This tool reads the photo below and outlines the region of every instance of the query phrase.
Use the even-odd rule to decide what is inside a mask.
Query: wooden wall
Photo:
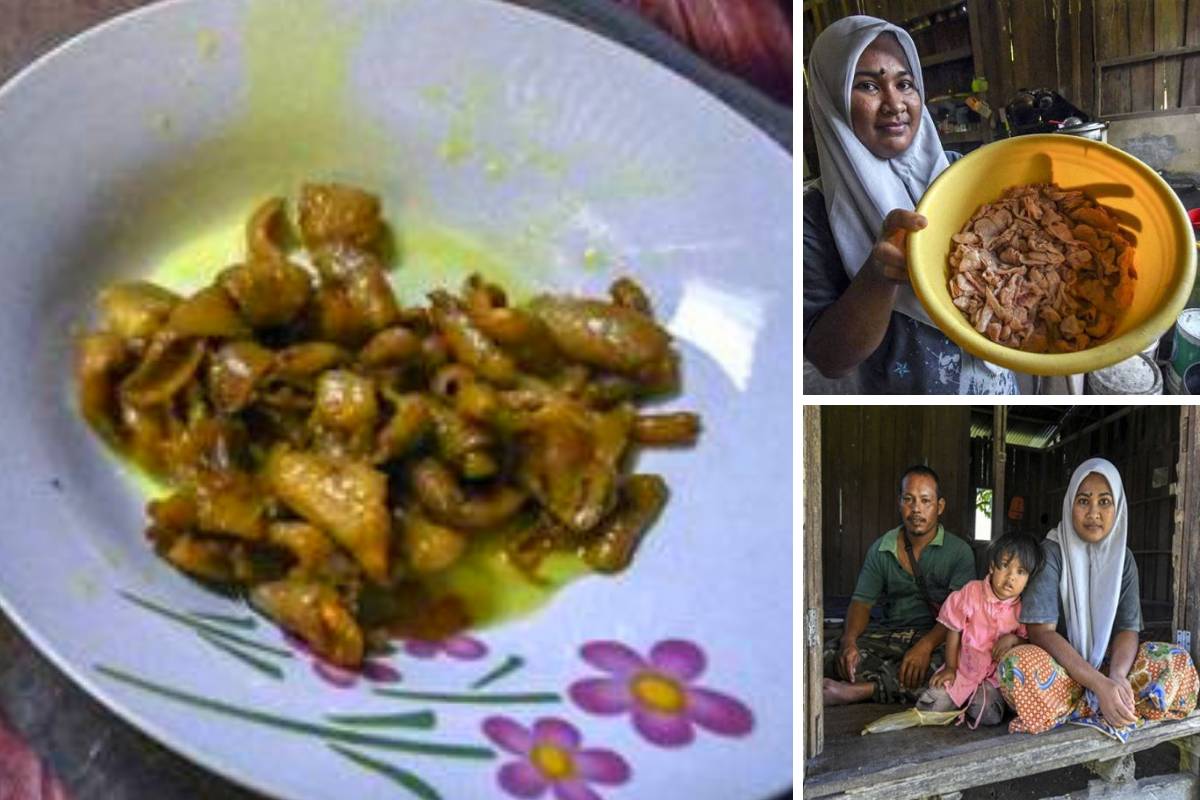
[[[988,79],[987,102],[999,110],[1022,88],[1051,87],[1093,117],[1118,122],[1147,116],[1184,115],[1186,130],[1193,131],[1200,122],[1200,0],[966,0],[974,59],[961,65]],[[924,62],[938,47],[928,28],[920,31],[918,19],[957,5],[943,0],[804,0],[804,56],[818,33],[838,18],[852,14],[869,14],[912,29]],[[1110,136],[1110,142],[1122,148],[1130,138],[1129,152],[1144,160],[1149,146],[1172,151],[1151,166],[1189,174],[1200,155],[1195,140],[1144,143],[1145,135],[1153,137],[1153,120],[1149,134],[1141,127],[1129,135]],[[927,83],[945,78],[962,84],[955,91],[969,91],[969,76],[959,76],[944,63],[939,69],[925,68]],[[930,97],[948,88],[938,85]]]
[[[1102,18],[1094,17],[1093,0],[974,0],[969,7],[972,25],[976,26],[982,73],[989,81],[987,100],[995,108],[1003,108],[1020,89],[1052,88],[1088,114],[1095,113],[1093,69],[1094,65],[1093,28],[1098,32],[1107,28]]]
[[[859,569],[871,543],[884,532],[900,524],[896,480],[907,467],[923,462],[938,472],[947,505],[942,521],[948,530],[970,540],[974,516],[974,487],[970,485],[968,443],[970,412],[967,406],[825,406],[821,407],[822,541],[823,589],[827,597],[851,595]]]
[[[1093,0],[1097,19],[1111,22],[1096,27],[1096,58],[1100,68],[1099,89],[1101,99],[1100,112],[1104,118],[1131,113],[1200,108],[1200,52],[1178,52],[1200,44],[1200,2],[1184,0]],[[1152,60],[1138,59],[1150,54],[1163,56]]]

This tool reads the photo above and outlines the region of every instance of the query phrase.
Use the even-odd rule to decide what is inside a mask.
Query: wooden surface
[[[1179,557],[1176,563],[1175,583],[1176,587],[1176,629],[1191,631],[1191,653],[1195,662],[1200,663],[1200,408],[1191,405],[1184,410],[1185,421],[1181,425],[1182,445],[1180,449],[1183,466],[1180,483],[1183,500],[1178,528],[1177,549]]]
[[[993,479],[990,485],[992,489],[991,539],[995,541],[1004,534],[1007,517],[1008,499],[1006,492],[1006,474],[1007,452],[1006,442],[1007,422],[1007,408],[1001,405],[993,406],[992,424],[993,428],[992,444],[992,454],[993,464],[992,471]]]
[[[0,714],[54,768],[75,800],[251,800],[260,797],[194,765],[146,737],[85,694],[37,652],[4,616],[0,613]],[[748,85],[710,65],[629,10],[612,3],[593,0],[509,0],[519,5],[558,16],[637,50],[716,95],[785,148],[790,149],[792,130],[791,112]],[[120,13],[148,3],[143,0],[0,0],[0,83],[7,81],[32,61],[73,36]],[[0,797],[7,797],[6,779],[0,764]]]
[[[1200,106],[1200,54],[1186,56],[1182,59],[1181,76],[1181,89],[1180,106],[1184,108]],[[1193,46],[1200,45],[1200,1],[1194,0],[1187,5],[1187,16],[1185,22],[1185,33],[1184,44]]]
[[[803,628],[805,655],[805,755],[809,758],[822,753],[824,742],[824,718],[822,713],[823,643],[821,637],[823,633],[822,559],[821,424],[821,410],[819,406],[805,406],[803,414],[804,432],[804,467],[803,480],[805,485],[803,540],[803,559],[804,575]]]
[[[974,488],[970,484],[969,408],[965,406],[822,406],[822,562],[824,566],[824,590],[827,596],[851,594],[868,548],[880,535],[900,524],[897,482],[905,468],[924,463],[938,472],[947,507],[942,522],[948,530],[971,542],[974,516]]]
[[[1155,59],[1153,55],[1189,44],[1200,44],[1200,2],[1184,0],[968,0],[975,75],[986,75],[990,84],[986,99],[995,108],[1002,108],[1020,89],[1053,88],[1086,113],[1097,115],[1144,113],[1200,106],[1200,55],[1186,55]],[[937,0],[858,0],[854,2],[824,1],[817,16],[812,2],[806,2],[805,54],[816,34],[839,17],[864,12],[900,24],[946,6]],[[1096,62],[1116,58],[1149,57],[1148,61],[1107,66],[1096,72]],[[969,76],[959,91],[969,91]]]
[[[868,723],[903,707],[864,704],[826,709],[826,753],[806,763],[804,798],[836,797],[849,793],[857,800],[902,800],[971,788],[1097,760],[1107,760],[1146,750],[1170,740],[1200,733],[1200,712],[1182,721],[1149,724],[1123,744],[1090,728],[1069,725],[1038,735],[1007,733],[1007,725],[981,726],[973,731],[964,726],[921,727],[863,736],[859,732]]]

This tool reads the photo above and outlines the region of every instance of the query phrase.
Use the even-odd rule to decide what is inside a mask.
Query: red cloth
[[[38,756],[9,726],[4,717],[0,714],[0,800],[69,800],[68,794],[58,779]]]
[[[633,7],[649,20],[669,33],[718,67],[733,72],[753,84],[779,102],[792,106],[792,27],[780,0],[619,0],[622,4]]]

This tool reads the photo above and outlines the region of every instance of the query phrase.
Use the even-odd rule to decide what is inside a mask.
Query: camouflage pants
[[[928,680],[944,662],[944,647],[939,646],[932,655],[930,665],[918,688],[910,689],[902,686],[900,682],[900,667],[902,659],[909,649],[928,632],[923,630],[889,630],[869,628],[856,639],[861,658],[855,676],[856,682],[870,681],[875,684],[872,702],[888,704],[911,704],[916,702]],[[826,677],[841,679],[837,665],[842,629],[826,630],[823,654],[823,670]]]

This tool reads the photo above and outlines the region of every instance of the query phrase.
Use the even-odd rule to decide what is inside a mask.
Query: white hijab
[[[1105,656],[1111,636],[1120,594],[1127,539],[1127,506],[1121,478],[1115,466],[1105,459],[1093,458],[1083,463],[1075,470],[1063,502],[1063,515],[1059,526],[1049,532],[1047,538],[1062,547],[1063,560],[1059,586],[1069,640],[1073,648],[1089,661],[1093,667],[1099,668]],[[1094,473],[1100,474],[1108,481],[1117,508],[1112,531],[1101,541],[1093,544],[1080,538],[1073,526],[1073,505],[1080,485],[1087,476]]]
[[[929,111],[924,107],[925,92],[918,54],[911,36],[902,28],[871,16],[851,16],[840,19],[821,32],[814,43],[808,63],[809,99],[820,164],[821,186],[836,244],[844,267],[852,279],[862,267],[882,229],[885,214],[896,208],[913,210],[932,181],[949,165]],[[883,33],[894,33],[903,50],[921,101],[921,121],[913,141],[904,153],[889,160],[872,154],[854,133],[851,118],[851,95],[856,65],[866,48]],[[901,287],[894,309],[925,324],[934,325],[910,287]]]

